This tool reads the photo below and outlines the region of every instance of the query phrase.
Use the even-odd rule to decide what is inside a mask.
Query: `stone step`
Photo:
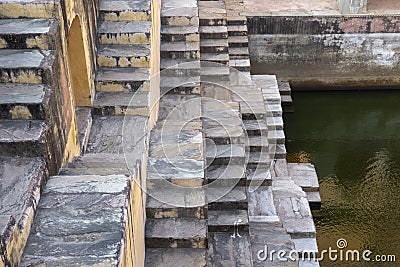
[[[255,191],[249,190],[248,195],[249,200],[248,205],[248,209],[250,221],[258,221],[262,220],[268,222],[275,223],[279,223],[279,220],[274,203],[272,187],[270,186],[259,186]]]
[[[281,104],[272,104],[266,103],[265,107],[267,114],[268,117],[281,117],[283,116],[283,112]]]
[[[113,92],[123,92],[146,91],[150,91],[150,70],[147,68],[99,68],[96,77],[95,81],[96,87],[96,91]]]
[[[8,83],[0,83],[0,119],[32,120],[45,120],[49,114],[50,101],[52,94],[52,90],[50,87],[40,84],[30,84]]]
[[[104,176],[111,175],[124,175],[128,176],[132,174],[131,173],[125,163],[125,168],[121,167],[120,168],[114,167],[107,167],[107,162],[102,162],[104,163],[99,164],[98,168],[94,168],[90,167],[86,168],[84,167],[80,167],[78,168],[74,167],[68,168],[70,167],[60,169],[59,173],[57,174],[67,176],[88,175],[100,175]],[[122,165],[123,163],[122,162],[118,165]]]
[[[200,42],[199,27],[197,26],[187,26],[183,27],[179,26],[169,26],[163,25],[161,28],[161,41],[164,42]]]
[[[248,201],[247,194],[245,186],[226,187],[217,185],[211,183],[206,190],[208,206],[208,210],[247,210],[248,206]]]
[[[245,158],[246,154],[244,145],[233,144],[227,145],[215,145],[214,143],[208,142],[206,145],[206,165],[216,165],[239,164],[245,164]]]
[[[237,144],[243,144],[244,142],[244,132],[242,127],[240,126],[232,125],[234,126],[228,125],[215,125],[211,126],[208,126],[204,128],[205,137],[210,139],[214,141],[216,145]]]
[[[311,210],[320,210],[321,208],[321,197],[319,192],[306,192],[307,197]]]
[[[162,58],[160,61],[160,69],[161,71],[160,76],[175,77],[188,77],[199,76],[200,74],[200,60],[196,59],[174,59]]]
[[[251,68],[250,59],[246,58],[248,59],[231,59],[230,62],[230,66],[238,70],[239,71],[246,72],[250,72]]]
[[[243,120],[265,120],[267,116],[267,115],[265,107],[264,102],[259,102],[257,99],[257,102],[249,101],[244,102],[240,102],[240,106],[241,110],[240,110],[242,117]]]
[[[130,179],[124,175],[102,176],[90,175],[92,176],[59,176],[51,177],[47,183],[38,206],[38,211],[32,227],[20,266],[33,266],[42,264],[63,266],[80,265],[97,265],[118,266],[130,258],[125,253],[134,247],[133,240],[129,238],[133,231],[145,231],[137,228],[143,223],[143,219],[138,218],[132,223],[128,219],[141,210],[136,211],[134,207]]]
[[[270,168],[270,166],[260,166],[257,168],[252,169],[250,168],[246,170],[247,184],[252,190],[254,187],[263,186],[268,186],[272,185],[272,178]]]
[[[147,173],[147,189],[158,188],[164,188],[171,183],[178,186],[187,187],[199,187],[205,184],[204,177],[204,160],[184,159],[153,158],[149,158],[148,162]]]
[[[231,59],[244,59],[249,57],[249,52],[248,47],[230,47],[229,50],[229,54]]]
[[[150,68],[150,45],[99,45],[97,53],[97,62],[100,67],[107,67],[134,68]]]
[[[246,147],[248,147],[250,152],[268,152],[269,150],[269,145],[267,136],[249,136],[246,141]]]
[[[226,26],[227,24],[227,19],[226,14],[212,14],[212,13],[202,17],[200,19],[200,26]]]
[[[287,151],[286,153],[286,148],[285,144],[271,144],[270,147],[270,157],[276,159],[286,159]]]
[[[186,124],[191,125],[187,122],[193,122],[196,129],[201,129],[202,125],[200,121],[201,111],[201,98],[197,95],[177,95],[172,94],[168,95],[164,95],[160,100],[159,103],[159,122],[161,122],[161,130],[166,129],[162,127],[167,127],[172,124],[174,125],[177,123],[182,126],[178,129],[184,128]],[[174,127],[172,130],[177,131]]]
[[[203,0],[198,2],[199,8],[205,10],[210,10],[210,8],[214,8],[217,10],[223,10],[218,12],[224,12],[225,14],[225,5],[224,1],[216,0]],[[216,12],[218,11],[213,11]]]
[[[272,258],[269,257],[269,253],[271,248],[277,251],[291,251],[295,250],[294,244],[290,236],[281,225],[277,224],[273,224],[266,222],[251,222],[249,227],[251,248],[252,254],[253,266],[256,267],[274,266],[291,267],[298,266],[298,262],[289,261],[287,260],[283,261],[278,259],[278,257],[275,253]],[[260,251],[265,251],[267,246],[268,250],[266,253],[260,254]],[[262,257],[266,257],[264,261]]]
[[[208,166],[206,170],[207,180],[210,183],[214,183],[215,186],[233,186],[235,185],[242,186],[246,185],[246,172],[244,164],[230,164],[228,165],[214,165]]]
[[[7,49],[34,49],[53,50],[57,48],[55,46],[56,42],[56,35],[59,29],[59,24],[57,20],[51,19],[2,19],[0,22],[0,48]]]
[[[277,213],[286,231],[294,238],[304,238],[315,237],[316,233],[315,227],[309,203],[306,197],[306,193],[297,185],[293,181],[289,176],[285,179],[275,179],[273,182],[273,191],[275,207],[277,207]]]
[[[248,47],[248,40],[247,36],[229,36],[228,39],[229,47]]]
[[[147,218],[153,218],[157,219],[166,218],[192,218],[203,219],[207,218],[207,209],[205,205],[205,195],[202,189],[196,190],[197,196],[196,194],[197,199],[193,199],[195,196],[194,192],[183,189],[179,187],[173,187],[161,190],[157,189],[147,190],[146,213]],[[204,205],[195,205],[200,202]]]
[[[17,266],[21,258],[24,247],[26,243],[33,219],[36,213],[36,208],[41,196],[41,188],[47,179],[47,175],[46,164],[42,158],[21,158],[13,156],[12,158],[0,157],[0,203],[3,203],[0,207],[0,236],[1,242],[0,265],[5,261],[12,266]]]
[[[209,233],[208,261],[208,266],[212,267],[223,266],[244,266],[249,267],[253,266],[252,263],[250,240],[248,232],[239,231],[235,233],[234,232],[222,233]]]
[[[297,252],[298,251],[300,256],[304,256],[304,262],[299,261],[299,267],[304,267],[319,266],[318,262],[315,261],[317,258],[319,254],[318,246],[316,238],[295,238],[294,237],[293,242],[295,246]],[[309,258],[307,257],[311,257],[311,259]]]
[[[200,57],[200,47],[199,42],[162,42],[161,45],[161,50],[160,54],[161,58],[178,59],[199,59]]]
[[[228,37],[227,27],[225,26],[200,26],[199,29],[201,39],[227,39]]]
[[[247,25],[247,20],[246,16],[228,16],[228,25],[232,26]]]
[[[120,0],[116,1],[112,0],[101,0],[99,9],[100,15],[100,19],[103,21],[151,21],[151,0],[138,1]]]
[[[247,210],[208,210],[208,232],[227,232],[234,233],[234,231],[248,231],[248,214]]]
[[[87,148],[87,153],[81,158],[85,161],[104,162],[104,158],[114,158],[126,164],[123,165],[109,166],[110,168],[115,167],[125,167],[129,165],[130,169],[134,169],[137,160],[141,160],[141,156],[147,147],[146,138],[142,138],[148,134],[148,118],[143,116],[94,116]],[[90,157],[88,153],[93,153]],[[135,132],[131,130],[135,128]]]
[[[227,29],[228,31],[229,36],[247,36],[247,25],[228,25]]]
[[[191,248],[146,248],[145,266],[152,267],[171,267],[179,263],[179,267],[206,267],[207,265],[206,257],[207,257],[207,249]]]
[[[161,11],[161,25],[178,26],[199,26],[198,9],[196,5],[187,6],[183,6],[181,2],[175,6],[165,7],[165,2],[161,2],[163,7]]]
[[[229,67],[220,66],[216,67],[211,67],[205,66],[201,68],[201,78],[202,82],[210,82],[215,81],[211,78],[216,78],[220,80],[218,81],[225,80],[223,81],[229,80],[230,76],[230,71]]]
[[[199,94],[200,92],[200,76],[196,76],[190,77],[186,76],[178,77],[165,77],[163,74],[160,80],[160,89],[162,94],[170,93],[183,94]]]
[[[200,42],[200,49],[201,53],[227,53],[228,51],[228,43],[226,39],[202,39]]]
[[[146,238],[146,248],[207,248],[207,221],[202,219],[192,218],[166,218],[158,219],[148,218],[146,222],[145,236]]]
[[[53,18],[57,16],[58,12],[59,5],[52,0],[43,0],[45,1],[36,2],[16,1],[2,1],[0,4],[0,18],[13,18],[17,19],[20,18],[49,19]]]
[[[268,132],[268,139],[271,145],[272,144],[284,144],[285,142],[285,135],[283,130],[271,130],[269,131]]]
[[[267,93],[263,92],[263,98],[267,105],[274,104],[281,104],[281,97],[279,93]]]
[[[87,169],[87,174],[92,174],[92,172],[96,172],[103,173],[101,169],[118,170],[124,170],[123,172],[128,171],[128,168],[125,156],[123,154],[101,153],[93,153],[89,152],[84,155],[77,158],[72,162],[67,164],[67,167],[59,171],[61,176],[65,172],[66,174],[70,172],[74,169]]]
[[[120,44],[124,45],[143,44],[150,44],[150,40],[151,22],[149,21],[103,21],[98,29],[98,40],[100,44]]]
[[[226,53],[202,53],[201,56],[201,60],[204,61],[209,61],[229,66],[229,55]]]
[[[277,81],[278,88],[280,93],[282,96],[285,95],[291,95],[291,87],[289,82],[285,81]]]
[[[318,178],[314,165],[313,165],[309,163],[288,163],[287,165],[289,176],[291,176],[293,181],[299,186],[306,192],[318,192],[320,188],[319,185]]]
[[[38,50],[24,49],[20,50],[6,49],[0,49],[0,82],[5,83],[27,83],[38,84],[43,83],[52,85],[52,67],[55,59],[54,52],[49,50]]]
[[[268,129],[266,124],[264,120],[246,120],[244,121],[243,122],[244,128],[246,131],[248,136],[268,136]]]
[[[268,169],[271,165],[271,159],[269,153],[270,152],[251,152],[248,154],[247,169],[251,169],[255,170],[257,168]]]
[[[44,121],[36,120],[31,121],[25,120],[0,120],[0,156],[11,156],[34,157],[41,157],[47,154],[47,148],[46,141],[48,133],[48,127]]]
[[[149,98],[149,92],[97,92],[95,99],[93,103],[93,107],[94,115],[108,116],[117,115],[131,115],[148,116],[150,111]]]

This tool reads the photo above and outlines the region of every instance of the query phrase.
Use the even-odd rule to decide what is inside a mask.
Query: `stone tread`
[[[229,50],[229,54],[235,56],[241,56],[241,55],[245,56],[249,56],[249,51],[248,47],[230,47]]]
[[[22,261],[21,266],[36,265],[39,261],[43,264],[52,264],[55,257],[60,265],[68,260],[72,262],[76,261],[82,264],[118,264],[120,253],[118,247],[123,246],[124,228],[120,226],[125,224],[127,208],[126,204],[130,193],[129,178],[124,175],[106,176],[55,176],[50,178],[44,190],[38,208],[38,213],[33,224]]]
[[[228,43],[233,46],[247,46],[248,44],[248,40],[247,36],[229,36],[228,39]]]
[[[174,59],[162,58],[160,61],[160,67],[162,70],[165,69],[169,68],[174,69],[200,69],[200,60],[192,59]],[[164,71],[160,74],[163,75]]]
[[[304,191],[309,192],[315,192],[319,191],[319,185],[318,178],[314,165],[307,163],[288,163],[287,165],[289,174],[292,178],[295,183],[301,187]]]
[[[207,267],[206,257],[207,253],[206,249],[192,248],[146,248],[146,253],[145,266],[150,267],[175,267],[179,263],[180,267]]]
[[[236,223],[239,229],[247,229],[249,221],[248,220],[248,214],[247,210],[208,210],[208,224],[209,232],[229,232],[234,230]]]
[[[26,18],[22,19],[0,19],[0,39],[4,35],[30,35],[51,34],[55,34],[56,30],[58,26],[58,21],[54,19],[29,19]]]
[[[94,108],[111,107],[126,107],[132,110],[139,107],[149,107],[149,92],[97,92],[93,105]]]
[[[207,178],[213,180],[218,180],[233,179],[238,181],[241,179],[245,178],[245,169],[243,165],[244,164],[230,164],[226,166],[217,166],[219,165],[213,166],[209,166],[207,169]]]
[[[248,143],[246,143],[247,146],[254,147],[268,147],[268,138],[265,136],[249,136],[248,139]]]
[[[44,99],[49,97],[49,94],[51,90],[48,86],[41,84],[22,84],[18,83],[16,84],[0,83],[0,105],[17,104],[38,104],[43,103]]]
[[[103,0],[101,1],[100,2],[100,9],[99,7],[100,12],[113,12],[111,11],[118,12],[141,12],[150,13],[151,11],[151,1],[147,0],[134,1],[128,0]]]
[[[228,43],[227,39],[201,39],[200,44],[201,47],[228,47]]]
[[[265,131],[268,129],[266,124],[265,121],[261,120],[245,120],[244,122],[243,120],[244,129],[247,131]]]
[[[161,45],[161,50],[159,51],[166,52],[178,52],[195,51],[199,51],[199,48],[200,50],[199,42],[162,42]]]
[[[195,26],[187,26],[183,27],[177,26],[173,26],[163,25],[161,28],[161,34],[172,34],[170,35],[177,34],[188,34],[199,33],[199,27]]]
[[[229,55],[225,53],[220,54],[208,53],[202,53],[201,56],[201,60],[207,61],[224,62],[229,62]]]
[[[228,32],[243,32],[247,33],[247,25],[228,25],[227,28]]]
[[[160,240],[164,240],[169,243],[175,244],[179,247],[198,248],[204,248],[207,237],[207,220],[200,220],[196,218],[169,218],[155,219],[149,218],[146,222],[146,231],[145,229],[146,244],[149,247],[164,247],[165,243]],[[182,240],[182,244],[178,242]]]
[[[50,65],[48,61],[53,56],[54,52],[47,50],[20,49],[0,49],[0,69],[18,69],[22,68],[27,69],[41,69],[50,68]],[[52,58],[51,62],[54,60]]]
[[[141,33],[147,33],[149,34],[151,30],[151,22],[149,21],[103,21],[98,29],[98,34],[120,34]]]
[[[100,45],[97,52],[98,58],[99,56],[112,57],[150,57],[150,45]]]
[[[214,152],[212,148],[207,148],[206,155],[207,158],[213,158],[211,159],[218,158],[244,158],[245,156],[245,149],[244,145],[232,144],[230,145],[218,145],[216,146]]]
[[[48,128],[45,121],[40,121],[11,120],[0,120],[0,146],[7,144],[12,144],[20,142],[36,142],[43,143],[44,141],[45,135]]]
[[[247,201],[248,203],[246,188],[245,186],[237,186],[233,188],[229,187],[217,186],[219,185],[213,186],[210,184],[206,191],[207,196],[207,200],[209,204],[209,210],[211,205],[216,203],[219,204],[223,204],[218,206],[218,208],[223,209],[233,209],[232,206],[235,205],[240,205],[247,209]],[[224,195],[221,193],[227,193]]]
[[[271,159],[270,160],[270,156],[268,152],[251,152],[249,153],[248,164],[269,164]]]

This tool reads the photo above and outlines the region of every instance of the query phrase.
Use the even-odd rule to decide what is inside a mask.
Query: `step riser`
[[[160,54],[161,58],[172,59],[200,59],[200,55],[199,51],[182,51],[184,52],[178,51],[161,51]]]
[[[222,32],[220,33],[200,33],[201,40],[202,39],[227,39],[228,37],[228,32]]]
[[[243,26],[247,25],[247,20],[232,20],[228,18],[227,24],[230,26]]]
[[[248,42],[229,42],[229,47],[248,47]]]
[[[249,151],[252,152],[268,152],[269,150],[269,146],[267,145],[265,146],[249,146]]]
[[[217,75],[201,75],[202,79],[202,81],[206,81],[208,83],[214,83],[218,84],[218,82],[223,81],[230,81],[230,76],[228,75],[221,75],[215,74]]]
[[[178,208],[146,208],[146,212],[147,218],[154,218],[158,219],[165,218],[181,218],[183,217],[188,218],[192,218],[203,219],[207,218],[207,211],[204,207],[190,208],[180,208],[176,207]]]
[[[200,26],[227,26],[227,20],[223,18],[216,18],[212,19],[202,18],[200,20]]]
[[[56,49],[55,44],[56,44],[55,37],[50,35],[44,34],[28,34],[14,35],[8,34],[6,35],[0,35],[0,49],[35,49],[52,50]]]
[[[242,120],[265,120],[266,118],[266,114],[264,113],[253,114],[249,113],[243,113],[241,114],[242,116]]]
[[[201,93],[201,89],[200,86],[195,86],[191,87],[186,87],[168,88],[162,88],[160,89],[162,95],[167,94],[177,94],[181,95],[194,94],[198,95]]]
[[[101,10],[100,13],[100,19],[103,21],[149,21],[151,20],[151,16],[150,12],[146,12],[144,11],[140,12],[130,11],[119,12],[113,11],[107,11]]]
[[[225,157],[223,158],[214,158],[216,159],[211,158],[207,158],[206,161],[207,165],[211,165],[215,166],[232,164],[237,165],[244,165],[245,163],[245,158],[235,158]]]
[[[148,57],[118,57],[102,56],[98,56],[97,61],[99,66],[103,67],[107,67],[132,68],[134,67],[139,68],[149,68],[150,66],[150,58]]]
[[[248,32],[246,31],[228,31],[228,35],[231,36],[247,36]]]
[[[99,43],[104,45],[111,44],[119,44],[123,45],[136,44],[150,44],[150,34],[144,33],[126,33],[122,34],[116,33],[106,33],[104,34],[99,34],[98,37]]]
[[[234,232],[239,231],[239,233],[242,232],[248,232],[249,228],[249,226],[247,225],[240,225],[236,227],[235,227],[232,225],[220,225],[216,226],[210,225],[208,227],[208,231],[211,232],[229,232],[233,234]]]
[[[0,149],[2,156],[11,157],[19,156],[24,157],[42,157],[46,155],[47,153],[47,147],[45,143],[45,138],[41,138],[43,139],[39,141],[11,142],[0,142]]]
[[[272,144],[285,144],[285,138],[268,138],[271,145]]]
[[[208,184],[217,183],[219,184],[217,185],[222,187],[227,186],[231,186],[234,184],[237,186],[246,186],[247,182],[247,180],[246,178],[236,179],[230,179],[222,178],[212,179],[208,178],[207,181]]]
[[[200,46],[200,49],[201,53],[228,53],[228,46]]]
[[[96,91],[111,92],[132,92],[140,90],[141,91],[149,91],[150,87],[149,83],[146,81],[121,82],[115,81],[105,82],[101,82],[97,81],[96,84]]]
[[[258,162],[256,163],[248,163],[247,166],[246,170],[248,171],[251,170],[256,170],[257,168],[264,169],[269,169],[271,165],[271,163],[267,162]]]
[[[9,2],[10,4],[3,2],[0,9],[0,17],[5,18],[43,18],[48,19],[56,17],[58,14],[58,5],[51,3],[46,3],[42,4],[33,2]],[[27,12],[27,10],[31,10],[34,12]]]
[[[38,84],[45,83],[49,84],[50,79],[51,75],[49,70],[39,69],[31,68],[33,69],[24,69],[20,68],[22,69],[0,69],[0,82],[7,83],[27,83]]]
[[[215,137],[205,136],[210,139],[213,140],[216,145],[220,145],[237,144],[243,144],[244,142],[244,137]]]
[[[45,113],[46,108],[43,105],[39,104],[27,104],[21,105],[17,104],[9,105],[11,104],[4,105],[0,104],[0,119],[16,119],[21,120],[19,119],[30,120],[46,120],[46,111]]]
[[[208,210],[247,210],[248,208],[248,202],[222,202],[220,203],[210,203],[208,206]]]
[[[214,62],[227,66],[229,66],[229,60],[215,60],[201,59],[204,61]]]
[[[146,238],[145,244],[147,248],[206,248],[207,246],[207,239],[205,238],[196,238],[185,240],[181,239],[177,240],[175,239],[153,238]]]
[[[145,116],[149,116],[149,107],[138,107],[136,108],[124,106],[106,106],[104,107],[94,107],[93,110],[94,115],[103,116],[119,116],[130,115]]]
[[[199,26],[199,21],[198,17],[177,17],[171,16],[173,17],[168,16],[166,17],[162,17],[161,19],[161,23],[162,25],[175,26]]]
[[[182,34],[170,34],[162,33],[161,36],[161,40],[165,42],[199,42],[200,40],[200,36],[198,33]]]

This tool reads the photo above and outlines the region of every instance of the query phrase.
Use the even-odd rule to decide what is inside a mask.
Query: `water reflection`
[[[400,102],[400,93],[394,92],[384,92],[332,93],[322,92],[320,93],[298,93],[294,95],[296,113],[287,115],[285,119],[288,151],[295,154],[288,158],[293,161],[310,160],[315,164],[320,178],[321,194],[323,201],[321,211],[314,214],[317,228],[317,236],[320,249],[325,249],[331,246],[335,247],[336,240],[340,238],[348,239],[349,249],[369,250],[382,254],[396,254],[400,260],[400,114],[398,106]],[[357,264],[353,265],[336,264],[325,262],[320,266],[362,266]],[[375,266],[371,263],[364,266]],[[376,266],[385,266],[381,264]]]

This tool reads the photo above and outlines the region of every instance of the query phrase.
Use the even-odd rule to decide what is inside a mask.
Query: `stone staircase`
[[[146,167],[151,110],[151,74],[156,66],[152,57],[154,37],[152,33],[153,22],[151,1],[124,1],[114,2],[105,0],[100,3],[100,21],[97,31],[98,37],[97,60],[98,68],[95,80],[96,94],[93,103],[92,114],[85,112],[81,113],[86,130],[81,133],[84,145],[82,150],[84,154],[59,171],[59,175],[51,177],[43,191],[37,214],[24,253],[21,266],[29,266],[41,264],[63,266],[79,265],[128,266],[138,266],[144,262],[145,192],[141,189],[146,186],[142,171]]]
[[[42,18],[37,14],[25,12],[23,19],[14,18],[22,11],[21,3],[0,3],[1,16],[0,23],[0,266],[16,266],[20,261],[37,207],[41,189],[48,177],[49,172],[54,173],[61,164],[63,147],[67,138],[62,129],[63,122],[61,109],[63,98],[60,94],[60,81],[52,77],[59,74],[57,52],[59,48],[58,43],[59,25],[58,21],[48,17],[46,12],[41,12]],[[38,9],[44,6],[37,5]]]

